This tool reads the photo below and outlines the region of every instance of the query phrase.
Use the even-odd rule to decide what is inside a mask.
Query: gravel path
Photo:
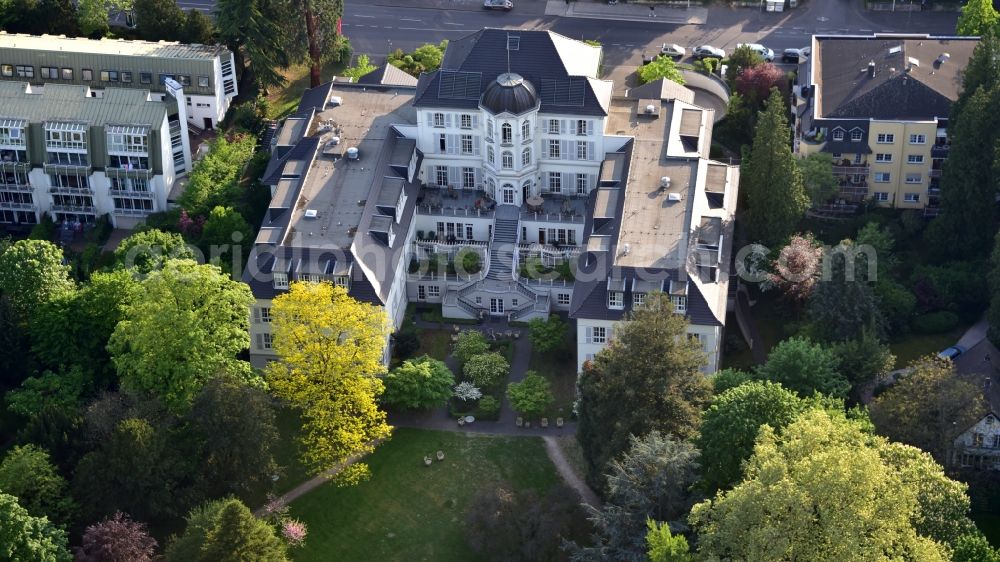
[[[544,442],[547,454],[566,484],[577,491],[583,501],[588,504],[596,508],[600,508],[602,504],[600,500],[594,492],[575,471],[565,456],[556,438],[552,436],[542,436]]]

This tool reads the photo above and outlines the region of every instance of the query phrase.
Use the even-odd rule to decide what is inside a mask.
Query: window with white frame
[[[587,143],[583,142],[576,142],[576,156],[578,160],[587,160]]]
[[[551,139],[548,141],[549,153],[549,158],[556,159],[561,158],[560,141],[558,140]]]
[[[513,169],[513,163],[514,159],[513,157],[513,153],[509,151],[502,151],[502,169]]]
[[[635,292],[633,295],[633,308],[637,308],[643,306],[646,300],[646,293]]]
[[[549,119],[548,122],[548,134],[560,134],[560,121],[556,119]]]
[[[894,134],[888,133],[881,133],[877,135],[877,144],[894,144]]]
[[[263,349],[272,349],[273,343],[273,336],[270,332],[266,332],[261,334],[261,341]]]
[[[473,140],[472,135],[463,134],[461,137],[461,150],[462,154],[469,155],[473,154]]]
[[[845,137],[845,132],[841,129],[834,129],[833,134],[832,132],[832,137],[834,141],[843,141]]]
[[[501,143],[506,144],[512,143],[512,126],[508,123],[503,123],[501,127]]]
[[[611,309],[622,309],[624,306],[624,301],[623,297],[624,293],[620,291],[608,291],[608,307]]]
[[[119,152],[120,153],[148,153],[148,129],[143,127],[127,126],[114,126],[108,128],[107,136],[108,148],[109,153]]]
[[[675,313],[682,314],[686,313],[687,305],[687,296],[675,296],[670,297]]]
[[[842,158],[842,153],[832,153],[831,156],[832,159],[836,161]]]
[[[448,186],[448,170],[447,166],[435,166],[435,178],[437,186]]]
[[[284,273],[273,273],[273,287],[276,289],[285,289],[289,288],[288,276]]]
[[[856,129],[851,131],[851,141],[854,142],[860,142],[862,139],[863,135],[863,131],[859,129]]]
[[[487,150],[487,161],[490,165],[494,165],[495,163],[495,152],[493,147],[488,145]]]
[[[487,125],[487,130],[486,134],[488,141],[492,141],[494,137],[494,121],[491,119],[487,119],[486,123]]]
[[[418,292],[418,300],[425,300],[426,298],[426,287],[423,285],[418,285],[417,290],[418,288],[417,294]]]
[[[863,155],[859,153],[856,153],[853,159],[853,163],[857,165],[862,163],[862,161]]]
[[[877,183],[889,183],[891,180],[891,174],[888,172],[876,172],[874,175],[874,181]]]
[[[300,273],[298,276],[298,280],[302,282],[315,283],[321,283],[322,279],[321,275],[316,274],[304,273]]]
[[[464,129],[472,129],[472,116],[468,114],[462,114],[460,117],[460,127]]]
[[[570,304],[570,293],[557,293],[557,304],[567,306]]]
[[[8,120],[0,120],[0,145],[15,146],[26,146],[26,141],[24,130],[27,125],[27,121],[21,120],[6,119]]]
[[[918,184],[922,183],[922,175],[918,173],[908,173],[905,177],[905,184]]]
[[[435,285],[427,286],[427,293],[429,297],[440,297],[440,286]]]
[[[887,192],[875,192],[874,195],[874,199],[878,202],[887,202],[889,199],[889,193]]]
[[[271,307],[259,307],[260,318],[261,322],[268,323],[272,321],[271,311]]]
[[[920,197],[919,193],[914,193],[910,192],[904,194],[904,201],[908,203],[915,203],[919,202]]]
[[[909,137],[909,144],[921,145],[926,143],[926,136],[923,134],[911,134]]]
[[[438,127],[445,127],[445,117],[443,113],[433,113],[433,126]]]
[[[876,162],[881,162],[883,163],[892,161],[892,153],[876,153]]]
[[[530,140],[531,136],[531,126],[529,120],[524,120],[521,124],[521,141],[524,142]]]
[[[588,183],[588,179],[586,174],[576,173],[576,194],[585,194],[587,191]]]
[[[531,162],[531,148],[525,148],[522,152],[522,167],[530,166]]]
[[[561,173],[557,172],[548,172],[548,190],[553,193],[561,193],[562,189],[561,182]]]
[[[576,125],[576,134],[582,136],[588,134],[588,120],[577,120]]]
[[[924,164],[924,155],[920,154],[909,154],[906,161],[910,164]]]
[[[86,149],[86,125],[79,123],[46,123],[46,148]]]
[[[438,145],[439,151],[443,153],[448,151],[448,135],[443,133],[439,133],[438,136]]]
[[[466,167],[462,169],[462,187],[465,189],[475,189],[475,168]]]
[[[350,281],[349,276],[345,275],[339,275],[333,277],[333,282],[335,286],[340,287],[345,289],[349,289]]]
[[[596,326],[589,328],[591,332],[591,343],[597,344],[601,344],[606,343],[607,337],[606,327],[600,326]]]

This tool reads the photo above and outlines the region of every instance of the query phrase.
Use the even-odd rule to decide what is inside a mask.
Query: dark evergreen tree
[[[181,37],[180,29],[185,20],[184,13],[174,0],[135,0],[134,9],[137,31],[141,38],[152,41],[164,40],[171,41],[177,40]]]

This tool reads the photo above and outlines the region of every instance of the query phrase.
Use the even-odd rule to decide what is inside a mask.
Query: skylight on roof
[[[902,45],[901,45],[890,48],[887,52],[891,55],[899,53],[902,51]]]
[[[510,51],[515,51],[519,50],[519,36],[512,36],[508,35],[507,40],[507,49]]]

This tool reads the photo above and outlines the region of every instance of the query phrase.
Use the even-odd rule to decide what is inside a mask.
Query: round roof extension
[[[538,106],[538,96],[534,87],[531,83],[516,73],[505,73],[498,76],[496,80],[488,85],[481,98],[480,105],[495,115],[506,112],[515,115],[519,115],[534,109]]]

